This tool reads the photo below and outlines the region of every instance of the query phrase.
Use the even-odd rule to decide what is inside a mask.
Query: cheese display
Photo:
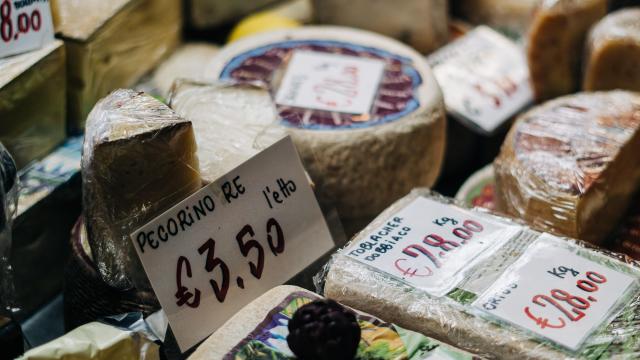
[[[396,41],[368,32],[338,27],[304,27],[295,29],[278,31],[242,39],[223,48],[212,64],[210,72],[218,80],[258,84],[267,87],[275,101],[278,114],[277,125],[285,129],[293,138],[306,169],[317,186],[320,198],[327,198],[334,203],[343,221],[362,220],[369,221],[375,214],[414,187],[433,185],[440,171],[445,143],[445,113],[442,95],[430,69],[421,55]]]
[[[590,27],[607,13],[607,0],[552,0],[542,2],[542,5],[533,18],[527,37],[527,56],[530,72],[532,85],[536,99],[540,101],[575,92],[580,86],[582,60],[587,33]]]
[[[181,118],[165,105],[147,95],[129,90],[117,90],[96,104],[87,120],[81,165],[83,180],[83,208],[91,249],[99,271],[103,278],[109,285],[122,289],[134,286],[140,290],[151,289],[129,236],[136,229],[201,187],[195,139],[191,123]]]
[[[640,91],[640,7],[619,10],[603,18],[591,31],[587,41],[587,54],[584,78],[583,89],[587,91],[622,89],[636,91]]]
[[[608,92],[583,93],[559,98],[548,102],[533,109],[519,117],[505,140],[500,154],[494,163],[498,208],[510,215],[521,218],[534,227],[599,244],[610,232],[625,212],[633,194],[640,187],[640,159],[637,155],[640,151],[640,95],[629,92],[613,91]]]
[[[181,14],[181,2],[174,0],[123,0],[111,1],[93,0],[89,1],[63,0],[52,0],[52,7],[56,31],[65,41],[67,53],[67,74],[69,122],[69,130],[76,131],[83,129],[85,119],[97,100],[105,96],[114,89],[132,86],[146,73],[152,69],[175,48],[179,41],[182,21]]]
[[[453,11],[474,24],[485,24],[514,37],[520,37],[526,33],[537,9],[541,6],[542,0],[458,0],[452,2]]]
[[[482,356],[501,359],[616,358],[636,358],[640,352],[635,336],[640,297],[640,265],[618,254],[591,248],[583,242],[540,233],[480,210],[470,210],[457,206],[448,199],[419,188],[394,204],[371,223],[346,247],[334,255],[324,274],[324,295],[344,304],[394,322],[398,325]]]
[[[448,4],[446,0],[433,0],[429,1],[417,0],[404,0],[401,7],[397,2],[390,0],[373,1],[363,0],[351,0],[346,2],[339,0],[313,0],[313,14],[316,22],[322,24],[346,26],[372,31],[403,41],[422,53],[430,53],[446,43],[449,35],[448,24]]]
[[[313,293],[298,287],[290,286],[280,286],[271,290],[245,307],[201,344],[189,358],[190,360],[207,359],[250,359],[265,358],[276,359],[293,357],[303,359],[354,359],[353,354],[347,354],[351,344],[342,344],[347,338],[344,328],[339,328],[340,316],[334,313],[340,311],[340,305],[325,300]],[[472,355],[411,331],[407,330],[364,313],[345,309],[344,311],[355,314],[360,331],[355,359],[441,359],[454,360],[473,359]],[[301,326],[308,326],[318,330],[315,334],[319,340],[315,345],[321,347],[315,356],[299,356],[300,350],[294,355],[289,344],[297,341],[291,337],[291,328],[296,329]],[[313,312],[330,313],[333,324],[329,323],[327,327],[323,326],[322,318],[311,318]],[[314,349],[309,346],[313,341],[303,342],[307,351],[314,354]],[[307,315],[297,320],[308,322],[295,326],[297,314]],[[333,342],[320,345],[326,337],[334,338]],[[319,334],[323,328],[331,332],[325,337]],[[332,344],[337,345],[333,354]],[[332,313],[325,307],[333,307]],[[319,310],[313,311],[314,306]]]
[[[4,146],[0,142],[0,318],[10,317],[9,309],[14,306],[13,292],[14,286],[13,282],[11,264],[9,263],[11,251],[12,239],[12,221],[15,214],[15,210],[17,199],[17,189],[16,166],[11,155]],[[0,327],[3,327],[4,323]]]
[[[252,12],[272,4],[280,2],[282,0],[263,0],[241,1],[213,0],[188,0],[189,15],[190,23],[193,27],[200,29],[213,27],[225,24],[233,20],[236,20]]]
[[[6,58],[0,60],[0,117],[2,121],[2,127],[0,131],[0,139],[14,156],[19,168],[22,168],[32,161],[43,157],[56,146],[64,140],[66,121],[65,74],[65,50],[62,42],[56,41],[38,50]]]

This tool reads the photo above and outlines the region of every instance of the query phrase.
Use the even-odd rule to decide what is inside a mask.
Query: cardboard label
[[[50,5],[48,0],[0,0],[0,58],[21,53],[40,48],[46,44],[54,40],[54,32]]]
[[[493,221],[487,216],[457,207],[453,205],[445,204],[423,197],[419,197],[390,218],[381,226],[345,250],[347,256],[374,267],[406,282],[434,296],[443,296],[457,285],[463,278],[463,270],[469,268],[489,250],[501,246],[520,231],[520,227],[506,225]]]
[[[155,292],[164,310],[181,349],[186,350],[208,336],[244,306],[273,287],[284,283],[332,248],[334,244],[291,139],[286,137],[247,161],[216,181],[186,199],[132,234],[132,240]]]
[[[370,111],[386,64],[381,60],[326,53],[303,51],[295,51],[288,65],[280,87],[276,95],[276,102],[280,105],[355,114],[364,114]]]
[[[449,113],[474,130],[488,134],[492,133],[513,116],[533,101],[533,95],[529,80],[529,72],[523,50],[507,38],[485,26],[479,26],[471,32],[433,53],[427,59],[443,92],[446,106]]]
[[[497,318],[525,329],[574,351],[578,350],[587,337],[616,314],[617,306],[636,281],[634,277],[588,259],[564,247],[560,246],[553,236],[544,234],[485,292],[472,305]]]

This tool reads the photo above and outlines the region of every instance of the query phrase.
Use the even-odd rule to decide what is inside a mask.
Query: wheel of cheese
[[[631,197],[640,187],[640,100],[640,94],[622,91],[604,92],[582,93],[559,98],[539,106],[520,116],[510,131],[495,162],[497,204],[500,210],[512,216],[523,219],[536,228],[598,244],[606,238],[619,221],[630,203]]]
[[[464,18],[475,24],[484,24],[492,27],[502,32],[515,36],[519,36],[525,34],[536,10],[540,6],[541,0],[459,0],[454,2],[454,12]]]
[[[535,97],[539,101],[547,100],[574,92],[580,87],[580,74],[586,36],[589,28],[601,18],[605,16],[607,11],[607,0],[551,0],[542,2],[542,5],[533,18],[531,26],[527,36],[527,58],[530,70],[531,81]]]
[[[370,110],[357,114],[276,104],[278,115],[277,125],[283,128],[292,136],[307,170],[316,184],[321,195],[333,201],[342,219],[357,219],[370,218],[416,186],[432,186],[439,174],[445,146],[445,113],[442,95],[430,69],[421,55],[397,41],[365,31],[338,27],[305,27],[263,34],[240,40],[222,49],[211,65],[211,74],[218,80],[257,83],[268,88],[274,98],[277,94],[282,76],[287,71],[292,55],[302,53],[312,56],[337,57],[347,62],[366,61],[378,64],[381,71],[379,85],[370,89],[373,93]],[[344,100],[340,97],[333,97],[338,103]],[[325,69],[319,65],[315,72]]]
[[[603,19],[591,30],[588,40],[588,47],[583,88],[588,91],[622,89],[640,91],[640,7],[620,10],[610,14]]]
[[[345,26],[357,28],[371,31],[395,38],[408,44],[420,52],[425,54],[433,51],[446,43],[449,34],[448,25],[448,5],[446,0],[403,0],[399,5],[397,1],[389,0],[352,0],[348,1],[338,0],[313,0],[313,14],[316,22],[322,24]]]

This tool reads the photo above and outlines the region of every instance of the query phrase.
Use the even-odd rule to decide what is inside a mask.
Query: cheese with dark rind
[[[280,0],[262,0],[240,1],[236,0],[232,1],[224,0],[189,0],[189,16],[190,22],[195,28],[202,29],[209,28],[226,24],[238,19],[250,13],[267,6],[282,1]]]
[[[632,92],[612,91],[608,92],[582,93],[559,98],[541,105],[520,116],[510,131],[494,164],[496,175],[496,192],[498,209],[514,217],[523,219],[535,228],[599,244],[616,225],[628,206],[632,195],[640,186],[640,95]]]
[[[181,118],[165,105],[147,95],[129,90],[117,90],[98,102],[88,117],[82,156],[83,196],[83,211],[93,256],[98,269],[105,282],[120,289],[126,289],[134,286],[141,290],[151,289],[142,267],[130,238],[132,232],[200,188],[202,184],[200,179],[195,139],[191,123]]]

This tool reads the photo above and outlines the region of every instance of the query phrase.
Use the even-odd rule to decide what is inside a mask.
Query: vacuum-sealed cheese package
[[[509,215],[523,219],[535,228],[599,244],[606,238],[624,214],[634,194],[640,185],[640,94],[622,91],[583,93],[559,98],[540,105],[519,116],[506,138],[500,154],[494,162],[498,208]]]
[[[640,265],[622,255],[592,248],[587,243],[537,232],[508,219],[496,216],[479,209],[468,209],[425,189],[417,189],[386,210],[332,258],[318,278],[325,296],[374,315],[481,356],[504,359],[611,358],[636,358],[640,353],[640,347],[635,339],[637,313],[640,309]]]

